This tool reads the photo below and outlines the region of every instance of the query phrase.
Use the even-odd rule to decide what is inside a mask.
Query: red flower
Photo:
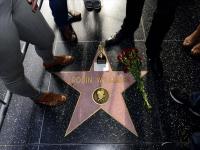
[[[117,58],[119,61],[122,61],[123,58],[121,53],[120,53]]]
[[[127,67],[125,65],[123,68],[124,73],[128,73],[129,71]]]
[[[126,54],[129,54],[132,50],[132,48],[128,48],[123,50]]]
[[[141,62],[143,59],[143,58],[139,56],[138,57],[138,58]]]
[[[134,48],[132,50],[137,53],[139,52],[138,49]]]
[[[126,56],[126,52],[124,51],[121,52],[123,58],[124,57]]]

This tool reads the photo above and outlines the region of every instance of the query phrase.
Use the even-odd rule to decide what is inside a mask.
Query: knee
[[[50,43],[53,43],[55,38],[55,35],[52,29],[49,33],[49,39]]]
[[[2,77],[3,83],[4,83],[6,88],[10,91],[14,93],[16,93],[16,90],[15,92],[17,85],[18,85],[22,82],[21,81],[25,79],[25,76],[23,72],[19,71],[17,72],[12,72],[12,74],[4,75],[4,77]],[[22,88],[24,87],[19,87]]]
[[[1,77],[3,81],[7,88],[11,85],[24,78],[25,78],[25,76],[23,70],[16,70],[18,71],[13,71],[6,75],[5,76],[5,73],[3,77]]]
[[[46,46],[47,48],[51,48],[54,42],[55,36],[54,32],[52,31],[54,30],[50,30],[49,33],[49,34],[46,40]]]
[[[41,50],[47,50],[52,49],[55,37],[55,36],[54,32],[50,29],[48,32],[47,34],[46,32],[46,36],[44,36],[40,42],[40,44],[36,45],[37,48]]]
[[[10,78],[8,78],[5,80],[3,80],[6,87],[10,92],[21,95],[23,94],[21,92],[19,92],[27,89],[24,85],[24,81],[26,81],[26,78],[24,74],[19,74],[21,75],[14,76]]]

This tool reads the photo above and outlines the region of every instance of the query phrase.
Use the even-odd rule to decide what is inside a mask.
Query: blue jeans
[[[193,92],[191,96],[191,103],[192,107],[196,108],[194,109],[200,110],[200,91],[198,92]],[[199,112],[200,112],[200,111],[197,111]]]
[[[67,1],[65,0],[49,0],[49,4],[52,11],[52,14],[54,18],[56,24],[59,28],[63,28],[67,23],[68,25],[69,15],[68,17],[68,12]]]
[[[196,132],[198,133],[194,133],[192,136],[191,141],[190,150],[199,150],[200,148],[200,132]]]

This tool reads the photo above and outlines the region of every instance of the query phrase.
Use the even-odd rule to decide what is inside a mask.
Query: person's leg
[[[126,9],[126,16],[119,32],[114,35],[114,36],[105,41],[106,47],[108,47],[117,44],[124,40],[125,40],[129,42],[134,44],[134,35],[133,35],[135,31],[136,31],[139,26],[141,18],[143,8],[145,0],[127,0]]]
[[[49,0],[49,4],[52,11],[52,14],[54,18],[56,24],[59,28],[63,28],[68,22],[68,12],[67,1],[65,0]]]
[[[36,13],[33,13],[31,9],[31,7],[27,2],[23,0],[24,1],[17,0],[19,1],[15,1],[13,11],[13,21],[16,26],[17,29],[19,34],[20,40],[23,40],[32,44],[36,45],[36,51],[38,55],[42,58],[45,63],[48,63],[53,61],[53,54],[52,49],[53,51],[54,34],[52,30],[49,26],[40,12],[41,11],[36,11]]]
[[[151,27],[146,41],[147,53],[148,57],[152,58],[155,57],[160,56],[161,46],[161,45],[166,34],[169,30],[173,22],[175,16],[175,12],[179,2],[179,0],[158,0],[157,4],[157,8],[154,14],[154,15]]]
[[[191,107],[190,111],[191,111],[195,114],[199,116],[200,114],[200,91],[198,92],[193,92],[191,95],[191,100],[190,101]]]
[[[178,5],[179,0],[158,0],[157,3],[157,8],[155,12],[154,11],[154,15],[151,27],[146,41],[146,45],[147,51],[146,51],[149,61],[148,65],[150,69],[154,74],[155,77],[157,78],[161,78],[163,75],[163,67],[162,62],[160,58],[160,54],[161,50],[162,50],[161,45],[166,34],[169,30],[171,25],[173,22],[175,14],[176,9]]]
[[[39,91],[34,88],[29,82],[24,75],[24,69],[22,63],[22,54],[20,50],[20,42],[18,32],[16,28],[15,24],[13,24],[11,13],[11,0],[0,0],[0,46],[0,77],[3,81],[6,87],[12,92],[26,97],[30,97],[32,99],[36,99],[41,95]]]
[[[190,150],[199,150],[200,148],[200,132],[195,132],[197,133],[193,133],[191,140],[190,146]]]
[[[63,28],[66,24],[69,24],[74,22],[82,20],[81,19],[81,13],[77,11],[73,10],[68,10],[67,0],[49,0],[49,5],[51,9],[52,13],[53,16],[56,24],[59,28]]]
[[[32,12],[31,7],[26,1],[22,1],[18,0],[20,1],[13,1],[12,20],[17,29],[20,39],[24,40],[33,44],[37,47],[36,51],[41,58],[43,59],[45,68],[48,69],[47,67],[54,68],[52,67],[66,65],[73,62],[74,58],[70,56],[53,56],[52,51],[53,48],[54,34],[53,32],[39,11],[35,11],[37,12],[35,13]],[[35,102],[35,103],[42,104],[50,106],[54,106],[62,104],[67,101],[66,100],[66,96],[62,95],[63,94],[47,93],[42,93],[41,95],[36,98],[32,98],[29,94],[28,98],[29,97],[36,101]],[[19,88],[21,89],[23,93],[19,94],[25,96],[24,91],[26,91],[27,90],[25,85],[19,84]],[[18,74],[16,78],[19,76]]]
[[[191,97],[192,97],[193,104],[196,105],[200,106],[200,91],[198,92],[193,92]]]
[[[70,42],[77,42],[77,36],[71,25],[71,21],[79,21],[81,18],[81,14],[77,12],[72,14],[73,13],[69,14],[68,11],[67,0],[49,0],[49,4],[52,11],[53,16],[56,24],[61,32],[63,39]]]
[[[53,51],[54,34],[52,30],[49,26],[40,12],[41,11],[36,11],[36,13],[32,12],[31,8],[26,1],[16,1],[15,5],[13,12],[13,19],[18,31],[20,38],[21,39],[28,42],[32,43],[32,44],[36,45],[36,51],[39,56],[43,59],[45,68],[48,69],[58,65],[61,66],[71,64],[74,60],[74,58],[70,56],[62,56],[56,57],[58,56],[53,56],[52,49]]]
[[[142,14],[142,12],[145,0],[127,0],[126,7],[126,16],[123,22],[123,24],[121,28],[124,31],[129,34],[132,34],[132,36],[137,29],[138,29],[140,22]]]

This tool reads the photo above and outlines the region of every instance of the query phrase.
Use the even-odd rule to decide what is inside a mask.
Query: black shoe
[[[68,19],[69,17],[68,23],[72,23],[76,22],[81,21],[82,17],[81,18],[81,13],[79,12],[74,10],[70,10],[68,13]]]
[[[166,143],[162,143],[161,148],[161,150],[189,150],[189,148],[188,144],[183,144],[168,142],[164,142]]]
[[[93,1],[91,0],[84,0],[85,7],[88,11],[92,11],[94,9],[93,6]]]
[[[185,90],[180,90],[177,88],[171,88],[170,91],[170,95],[173,100],[178,103],[184,105],[182,104],[188,105],[189,103],[189,96],[186,92]]]
[[[149,58],[148,59],[149,66],[152,71],[153,72],[155,77],[159,79],[163,77],[163,67],[162,62],[160,58],[161,57],[159,57],[155,56],[157,57]]]
[[[118,32],[113,36],[105,41],[105,46],[108,47],[113,46],[118,44],[124,40],[132,42],[134,42],[134,40],[133,35],[129,33],[127,35],[127,32],[125,32],[122,30],[121,30]]]
[[[95,11],[95,12],[99,13],[101,10],[101,1],[99,0],[94,0],[93,3],[93,8]]]
[[[173,100],[178,103],[184,105],[189,108],[190,111],[195,115],[200,117],[200,111],[198,107],[194,106],[192,106],[190,99],[191,98],[189,94],[187,94],[185,90],[180,90],[176,88],[172,88],[171,90],[170,88],[170,95]]]
[[[198,107],[198,109],[196,108],[189,107],[191,108],[189,108],[190,112],[191,112],[195,115],[199,117],[200,117],[200,111]]]

